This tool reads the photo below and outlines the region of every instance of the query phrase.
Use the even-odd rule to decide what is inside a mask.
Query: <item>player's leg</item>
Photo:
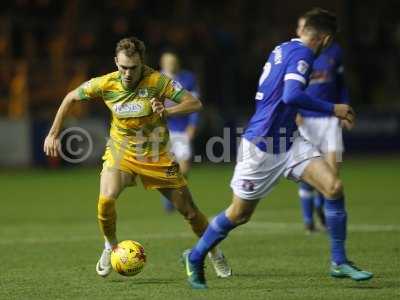
[[[317,217],[321,226],[325,229],[326,227],[325,215],[324,211],[324,207],[325,199],[321,192],[315,192],[314,198],[313,200],[313,204],[315,211]]]
[[[199,263],[204,259],[209,250],[225,238],[232,229],[249,221],[259,201],[258,199],[249,201],[243,199],[235,195],[234,196],[231,205],[227,209],[223,211],[214,218],[201,238],[194,248],[192,250],[190,256],[190,261],[194,263]]]
[[[190,168],[191,164],[190,163],[190,159],[192,155],[191,147],[189,138],[185,133],[175,132],[171,132],[170,135],[171,151],[174,155],[179,165],[180,171],[185,178],[187,178]],[[162,196],[161,200],[163,204],[164,208],[167,213],[172,213],[175,209],[174,205],[169,199],[164,196]]]
[[[324,227],[326,227],[324,208],[325,199],[322,193],[318,192],[315,195],[314,201],[314,205],[316,213],[321,225]],[[324,158],[330,167],[334,175],[339,176],[339,167],[338,158],[340,154],[341,156],[341,152],[332,151],[325,154],[324,153]]]
[[[190,161],[188,160],[180,160],[182,161],[178,161],[179,167],[182,174],[186,179],[190,169]],[[173,212],[175,209],[175,207],[173,201],[169,200],[165,195],[162,195],[162,198],[161,198],[166,212],[169,213]]]
[[[207,288],[204,275],[204,261],[205,257],[210,250],[218,245],[223,240],[227,237],[228,233],[236,227],[249,221],[259,201],[258,199],[248,201],[234,195],[231,205],[226,210],[221,212],[213,219],[201,238],[193,248],[184,252],[182,258],[185,265],[189,283],[194,288],[202,289]]]
[[[261,151],[257,146],[243,138],[238,151],[237,162],[231,183],[231,187],[234,195],[231,205],[224,211],[218,214],[211,222],[204,234],[193,248],[184,252],[182,257],[185,264],[188,281],[193,288],[206,288],[204,273],[204,259],[208,251],[226,238],[229,232],[239,225],[246,223],[252,215],[260,199],[264,196],[268,194],[285,170],[287,158],[287,154],[280,154],[276,155]]]
[[[335,117],[326,117],[324,118],[316,118],[312,121],[314,126],[310,129],[315,133],[313,135],[318,142],[319,147],[322,152],[325,160],[331,168],[332,172],[337,176],[339,176],[339,162],[341,162],[343,150],[343,144],[342,129],[340,125],[339,120]],[[314,204],[317,216],[322,226],[325,227],[325,221],[324,206],[325,200],[324,196],[320,193],[316,193]]]
[[[170,189],[172,188],[159,189],[160,192],[174,204],[177,210],[181,213],[191,226],[193,232],[200,238],[204,233],[208,225],[208,221],[206,217],[197,207],[194,202],[190,192],[186,185],[183,187]],[[216,247],[216,248],[211,249],[209,257],[213,265],[218,277],[225,278],[231,276],[232,271],[227,262],[221,250]]]
[[[330,236],[331,248],[331,260],[332,262],[331,275],[337,277],[349,277],[355,280],[367,280],[373,277],[371,272],[361,271],[349,262],[346,254],[345,245],[347,230],[347,214],[345,208],[343,187],[339,178],[325,160],[316,158],[310,161],[304,170],[301,176],[302,180],[310,184],[323,194],[326,200],[325,205],[325,215],[328,232]]]
[[[315,227],[313,218],[314,202],[315,192],[313,187],[306,183],[302,182],[299,185],[299,194],[301,205],[304,225],[307,233],[311,233],[315,231]]]
[[[190,192],[186,186],[178,188],[163,188],[159,189],[160,193],[165,197],[171,201],[176,208],[190,225],[194,233],[199,237],[201,236],[208,225],[208,221],[206,217],[197,207],[194,203]]]
[[[105,167],[101,173],[100,184],[100,192],[98,204],[98,220],[100,229],[103,234],[107,246],[111,248],[117,244],[116,231],[116,213],[115,204],[116,200],[125,187],[132,182],[132,175],[126,172],[119,170]]]
[[[101,276],[106,276],[111,272],[110,257],[111,251],[118,243],[116,235],[116,211],[115,206],[116,200],[124,188],[132,182],[132,175],[128,173],[115,169],[104,167],[100,179],[100,193],[98,201],[98,220],[99,226],[105,240],[105,246],[102,254],[96,266],[97,273]]]
[[[187,179],[188,175],[190,168],[191,164],[190,160],[181,160],[178,162],[180,167],[181,172]]]
[[[312,186],[304,182],[299,182],[299,188],[298,193],[299,195],[303,218],[303,223],[307,234],[313,233],[315,231],[314,214],[314,206],[315,208],[314,199],[316,198],[317,194]],[[314,146],[318,147],[317,145],[319,144],[321,139],[318,128],[318,124],[314,124],[320,120],[316,118],[302,117],[298,114],[296,118],[296,122],[299,127],[299,131],[302,137],[311,142]]]

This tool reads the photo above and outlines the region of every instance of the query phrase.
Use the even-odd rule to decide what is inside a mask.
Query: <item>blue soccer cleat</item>
[[[193,289],[207,289],[207,286],[204,273],[204,266],[203,262],[201,265],[192,264],[189,259],[189,255],[191,251],[189,248],[182,253],[182,257],[181,258],[184,265],[187,277],[188,277],[187,280],[190,285]]]
[[[331,264],[331,270],[330,274],[332,277],[341,278],[345,278],[347,277],[352,279],[356,281],[363,281],[371,279],[373,277],[373,273],[365,271],[362,270],[355,266],[352,262],[349,261],[347,262],[339,265],[334,263]]]

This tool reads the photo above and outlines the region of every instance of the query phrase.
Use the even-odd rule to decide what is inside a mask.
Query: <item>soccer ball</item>
[[[114,270],[118,273],[124,276],[134,276],[141,272],[146,262],[146,255],[143,246],[139,243],[135,241],[131,240],[126,240],[119,243],[117,247],[112,251],[111,256],[111,263]]]

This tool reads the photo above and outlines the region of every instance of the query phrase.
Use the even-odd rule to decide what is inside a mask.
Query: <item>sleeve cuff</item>
[[[306,84],[306,79],[302,76],[298,74],[294,73],[288,73],[286,74],[285,74],[284,78],[285,82],[287,80],[295,80],[300,82],[304,84]]]
[[[181,101],[182,96],[187,92],[183,89],[179,91],[169,100],[171,100],[177,103],[180,103]]]
[[[87,100],[89,97],[86,96],[84,92],[83,88],[78,88],[78,92],[79,100]]]

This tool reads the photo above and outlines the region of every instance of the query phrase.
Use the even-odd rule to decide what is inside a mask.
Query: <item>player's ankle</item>
[[[118,242],[116,238],[115,237],[111,238],[109,238],[105,237],[105,249],[110,250],[114,249],[118,246]]]

